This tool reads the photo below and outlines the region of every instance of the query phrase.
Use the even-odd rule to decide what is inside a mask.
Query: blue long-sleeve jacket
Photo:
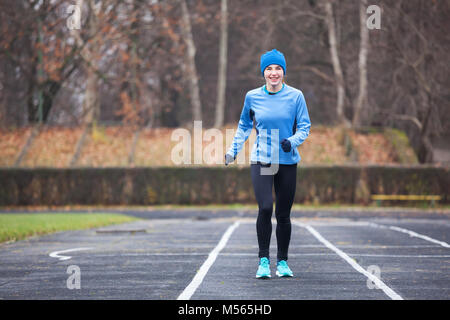
[[[236,157],[249,137],[255,121],[257,137],[253,146],[250,160],[253,163],[259,162],[263,163],[284,164],[294,164],[299,162],[301,158],[298,152],[297,147],[303,143],[309,134],[311,124],[305,100],[301,91],[288,85],[284,84],[282,89],[274,94],[269,94],[264,86],[248,91],[246,95],[237,130],[232,143],[226,154]],[[281,141],[286,138],[291,142],[291,150],[285,153],[281,147]]]

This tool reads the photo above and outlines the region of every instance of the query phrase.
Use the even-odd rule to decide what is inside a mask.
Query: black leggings
[[[261,168],[266,171],[268,166],[258,163],[251,163],[251,175],[256,199],[258,203],[259,210],[256,224],[257,236],[259,248],[259,258],[265,257],[269,258],[269,250],[272,231],[272,223],[271,221],[273,208],[272,185],[274,185],[276,200],[276,207],[275,212],[277,223],[276,230],[277,248],[277,261],[288,259],[288,251],[291,235],[291,229],[290,212],[294,199],[296,187],[296,178],[297,164],[289,165],[280,164],[275,174],[261,174]]]

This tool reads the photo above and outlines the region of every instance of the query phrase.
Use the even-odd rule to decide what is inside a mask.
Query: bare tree
[[[224,120],[225,99],[226,85],[227,75],[226,77],[227,64],[228,42],[228,15],[227,0],[221,0],[221,19],[219,55],[219,69],[217,85],[217,90],[216,113],[215,122],[214,127],[218,128],[223,126]]]
[[[359,92],[356,100],[354,104],[354,108],[353,119],[352,123],[353,127],[357,127],[361,126],[361,114],[363,110],[367,103],[367,59],[369,48],[369,31],[366,24],[366,18],[367,0],[361,0],[359,5],[360,27],[360,45],[358,66],[359,72]]]
[[[326,16],[326,22],[328,29],[328,36],[330,48],[330,52],[333,68],[334,73],[337,92],[337,99],[336,110],[338,118],[340,123],[347,127],[350,127],[350,122],[345,116],[344,112],[345,102],[345,81],[339,57],[338,50],[338,42],[336,32],[336,27],[334,19],[333,6],[333,0],[325,0],[324,4]]]
[[[0,1],[2,16],[0,20],[3,22],[0,38],[0,58],[5,65],[13,67],[14,73],[7,83],[16,78],[20,84],[9,87],[7,93],[9,114],[17,113],[21,117],[20,125],[39,122],[47,122],[55,100],[64,84],[78,68],[80,63],[78,56],[80,48],[68,44],[65,37],[61,36],[65,30],[64,18],[61,18],[60,13],[66,3],[62,1],[34,1],[22,1],[12,2]],[[26,109],[18,108],[16,106],[26,106]]]
[[[396,120],[413,124],[417,134],[411,136],[416,145],[419,161],[425,163],[433,161],[433,148],[430,137],[439,135],[442,130],[441,117],[448,113],[448,101],[445,97],[446,78],[442,70],[448,69],[448,65],[444,61],[449,49],[448,42],[444,40],[448,35],[443,32],[436,32],[436,26],[440,25],[445,22],[449,7],[448,3],[442,2],[431,3],[426,1],[403,1],[399,0],[393,4],[384,4],[390,10],[386,10],[385,19],[390,33],[386,45],[391,50],[390,54],[396,61],[395,68],[392,74],[392,84],[388,94],[392,100],[392,107],[382,111],[386,116],[393,120],[395,125]]]
[[[198,120],[202,121],[202,110],[200,96],[200,91],[198,83],[198,75],[195,60],[196,49],[193,38],[191,25],[190,16],[185,0],[179,0],[180,2],[182,14],[182,20],[181,29],[184,40],[187,46],[186,55],[186,69],[185,75],[187,79],[189,86],[190,97],[192,109],[192,113],[193,121]]]
[[[99,77],[97,73],[98,69],[98,56],[100,45],[100,36],[98,31],[99,27],[99,18],[100,10],[104,8],[106,2],[102,1],[101,6],[96,5],[94,0],[87,0],[87,13],[86,26],[84,27],[87,31],[86,35],[89,40],[89,43],[83,39],[79,30],[75,29],[72,30],[72,34],[75,38],[78,46],[83,48],[81,52],[84,62],[86,73],[86,86],[82,110],[83,118],[82,122],[86,124],[90,124],[95,121],[98,121],[100,114],[100,102],[98,92]],[[83,10],[84,0],[77,0],[77,6],[79,10]]]

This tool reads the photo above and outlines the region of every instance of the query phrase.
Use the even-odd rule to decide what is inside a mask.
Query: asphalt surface
[[[265,280],[255,278],[258,261],[255,221],[255,212],[231,211],[216,212],[176,211],[154,213],[129,211],[129,215],[140,216],[143,220],[125,224],[81,231],[63,232],[0,245],[0,299],[128,299],[175,300],[188,291],[190,300],[234,300],[389,300],[394,298],[450,300],[450,219],[445,215],[415,212],[414,218],[406,218],[398,213],[392,217],[382,211],[373,214],[339,211],[330,215],[293,213],[292,235],[289,253],[289,265],[294,273],[294,278],[279,278],[275,275],[276,241],[274,219],[271,246],[271,262],[272,278]],[[76,282],[69,266],[76,266],[80,289],[70,289]],[[385,287],[377,288],[367,274],[376,275]],[[200,276],[196,286],[192,287],[193,279]]]

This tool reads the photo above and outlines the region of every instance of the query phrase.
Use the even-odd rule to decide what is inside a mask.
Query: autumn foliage
[[[82,144],[79,156],[73,166],[91,167],[164,166],[175,166],[172,160],[172,149],[181,142],[172,138],[175,128],[147,128],[137,129],[132,126],[96,126],[90,128]],[[385,164],[400,163],[397,153],[398,147],[394,147],[386,134],[379,131],[367,133],[361,133],[336,127],[325,127],[319,126],[312,129],[309,138],[298,148],[302,159],[302,164],[341,164],[350,163],[373,164]],[[84,127],[43,127],[31,142],[18,166],[23,167],[54,167],[61,168],[70,166],[77,146],[83,133]],[[30,135],[31,127],[7,130],[3,128],[0,132],[0,165],[4,167],[14,166],[18,156],[24,147]],[[245,167],[249,162],[249,156],[255,137],[254,129],[241,152],[245,155]],[[236,129],[229,124],[221,129],[223,140],[223,153],[227,151],[226,130]],[[203,163],[202,165],[215,166],[220,165],[221,159],[216,153],[212,154],[214,164]],[[202,139],[202,151],[214,141],[206,141]],[[193,134],[191,130],[191,160],[194,152]],[[402,152],[406,150],[414,155],[410,147],[406,145]],[[413,156],[408,162],[415,163]]]

